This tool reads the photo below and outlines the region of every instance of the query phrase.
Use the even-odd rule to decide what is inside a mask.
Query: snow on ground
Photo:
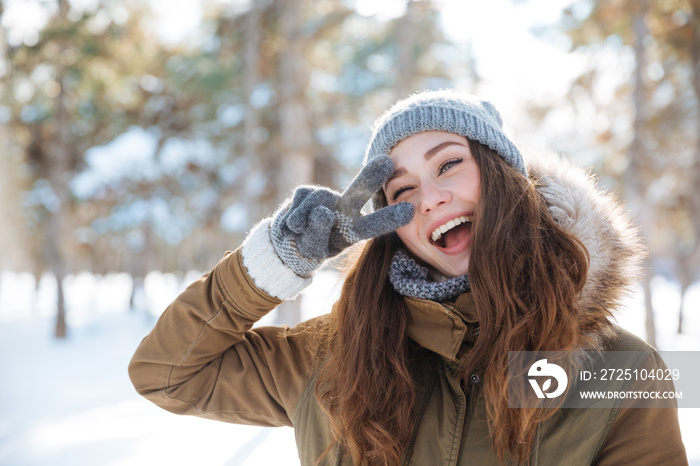
[[[169,274],[150,274],[146,281],[146,295],[141,298],[142,311],[129,311],[131,278],[124,274],[97,276],[87,273],[67,278],[69,338],[61,342],[53,339],[55,283],[49,276],[44,277],[37,287],[31,275],[4,272],[0,279],[0,464],[16,466],[50,465],[54,466],[186,464],[217,465],[294,465],[298,462],[292,429],[239,426],[167,413],[136,394],[128,378],[127,365],[137,345],[153,326],[158,315],[185,285],[200,275],[195,271],[181,279]],[[661,279],[653,281],[657,302],[658,347],[664,350],[700,350],[700,284],[691,289],[689,300],[694,316],[686,316],[687,334],[676,335],[678,300],[677,285]],[[317,306],[302,306],[303,318],[312,317],[314,308],[328,310],[339,290],[338,278],[331,274],[321,274],[307,294],[307,302]],[[681,409],[680,416],[683,434],[691,465],[700,466],[700,423],[695,410]],[[622,326],[643,337],[644,325],[640,299],[636,294],[618,320]],[[261,323],[274,323],[274,312]]]

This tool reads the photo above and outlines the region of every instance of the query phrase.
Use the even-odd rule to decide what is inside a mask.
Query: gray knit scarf
[[[468,276],[464,275],[439,281],[431,280],[428,268],[420,265],[403,250],[398,250],[394,256],[390,267],[389,278],[395,290],[401,295],[441,302],[452,300],[461,294],[470,290]]]

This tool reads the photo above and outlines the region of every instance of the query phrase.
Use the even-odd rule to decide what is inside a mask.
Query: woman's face
[[[400,202],[410,202],[415,208],[415,214],[410,223],[396,230],[397,234],[408,249],[421,260],[449,278],[467,274],[473,236],[471,224],[480,196],[480,172],[469,148],[466,138],[452,133],[440,131],[429,131],[413,135],[401,141],[389,154],[395,166],[394,174],[385,184],[383,189],[389,206]]]

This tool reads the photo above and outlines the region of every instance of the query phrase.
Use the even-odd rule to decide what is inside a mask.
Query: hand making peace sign
[[[394,171],[393,161],[387,156],[379,156],[367,163],[342,194],[323,187],[303,186],[297,188],[290,203],[285,203],[275,215],[271,228],[271,238],[276,251],[285,264],[300,276],[308,276],[325,259],[336,255],[349,246],[359,241],[387,234],[410,222],[414,214],[414,207],[409,203],[405,202],[382,208],[375,212],[365,215],[361,214],[361,209],[377,190],[381,188]]]

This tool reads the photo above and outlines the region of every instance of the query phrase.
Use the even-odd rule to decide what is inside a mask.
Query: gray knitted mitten
[[[393,173],[394,167],[392,160],[385,154],[368,162],[342,194],[322,187],[302,186],[296,189],[291,201],[284,204],[275,215],[270,230],[272,242],[275,250],[285,265],[301,277],[307,277],[327,258],[335,256],[349,246],[361,240],[377,237],[392,232],[411,221],[414,213],[413,205],[406,202],[383,208],[366,216],[361,213],[362,207]]]

